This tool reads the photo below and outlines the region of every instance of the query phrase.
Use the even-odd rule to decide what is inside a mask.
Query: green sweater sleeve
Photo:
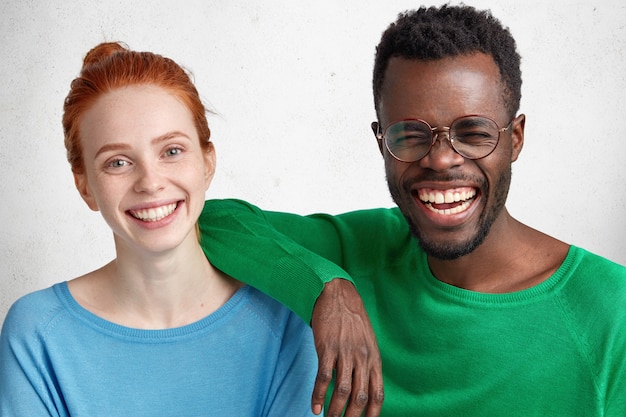
[[[207,257],[214,266],[232,277],[255,287],[286,305],[306,322],[310,323],[313,307],[326,282],[336,278],[342,278],[352,281],[348,273],[334,263],[315,253],[319,253],[336,262],[341,259],[341,251],[336,232],[333,227],[320,220],[311,219],[301,216],[274,213],[271,217],[285,230],[291,230],[297,238],[308,244],[309,250],[281,232],[270,223],[265,213],[254,206],[239,200],[208,200],[199,219],[198,224],[201,237],[200,243]]]

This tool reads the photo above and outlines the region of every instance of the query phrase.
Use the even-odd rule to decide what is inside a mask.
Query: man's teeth
[[[420,191],[418,197],[432,211],[439,214],[456,214],[464,211],[471,205],[471,200],[476,194],[476,189],[459,190],[449,190],[444,191],[432,190],[424,190]],[[432,205],[435,204],[452,204],[455,203],[461,203],[449,208],[437,208]]]
[[[171,204],[159,207],[141,210],[134,210],[130,213],[136,218],[144,221],[151,222],[158,221],[164,218],[173,213],[177,206],[176,202]]]
[[[426,203],[433,203],[437,204],[450,203],[458,202],[468,200],[474,197],[476,193],[475,189],[470,189],[466,191],[438,191],[434,190],[426,191],[419,191],[419,199]]]
[[[448,215],[451,214],[456,214],[465,211],[470,205],[470,201],[463,201],[462,203],[454,207],[445,209],[438,209],[434,207],[431,203],[427,203],[426,206],[429,210],[435,213]]]

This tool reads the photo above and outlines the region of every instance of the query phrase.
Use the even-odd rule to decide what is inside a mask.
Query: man
[[[512,36],[491,14],[465,6],[443,6],[404,13],[384,32],[376,54],[373,85],[377,119],[371,126],[384,159],[389,189],[399,209],[360,211],[337,216],[317,215],[306,217],[260,211],[239,201],[208,202],[201,223],[202,234],[220,234],[223,239],[270,239],[274,228],[279,231],[274,238],[287,255],[285,236],[337,263],[351,275],[369,314],[381,351],[385,389],[384,416],[625,416],[626,408],[626,268],[534,230],[511,217],[505,206],[511,178],[511,164],[519,157],[524,141],[525,115],[517,115],[521,93],[520,59]],[[309,319],[315,300],[293,302],[290,292],[298,291],[293,282],[257,282],[250,267],[250,283],[266,291]],[[207,254],[222,252],[218,245],[204,244]],[[299,268],[296,262],[284,261],[279,268]],[[228,272],[233,265],[217,265]]]

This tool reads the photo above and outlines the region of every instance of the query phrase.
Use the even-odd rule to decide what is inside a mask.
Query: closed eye
[[[424,144],[428,144],[430,141],[430,137],[427,136],[418,132],[414,133],[406,132],[405,134],[400,136],[394,141],[396,145],[403,146],[411,146]]]
[[[454,135],[454,139],[460,142],[468,144],[481,144],[486,141],[489,142],[497,139],[489,132],[476,130],[470,131],[458,132]]]

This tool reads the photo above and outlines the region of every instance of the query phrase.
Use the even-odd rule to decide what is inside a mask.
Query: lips
[[[179,203],[173,203],[157,207],[145,209],[133,210],[129,210],[130,214],[137,219],[147,222],[155,222],[161,220],[166,217],[172,214],[176,209]]]
[[[461,213],[465,211],[469,208],[477,193],[475,188],[467,187],[444,190],[432,189],[425,188],[417,190],[417,195],[420,201],[432,212],[442,215],[449,215]]]

